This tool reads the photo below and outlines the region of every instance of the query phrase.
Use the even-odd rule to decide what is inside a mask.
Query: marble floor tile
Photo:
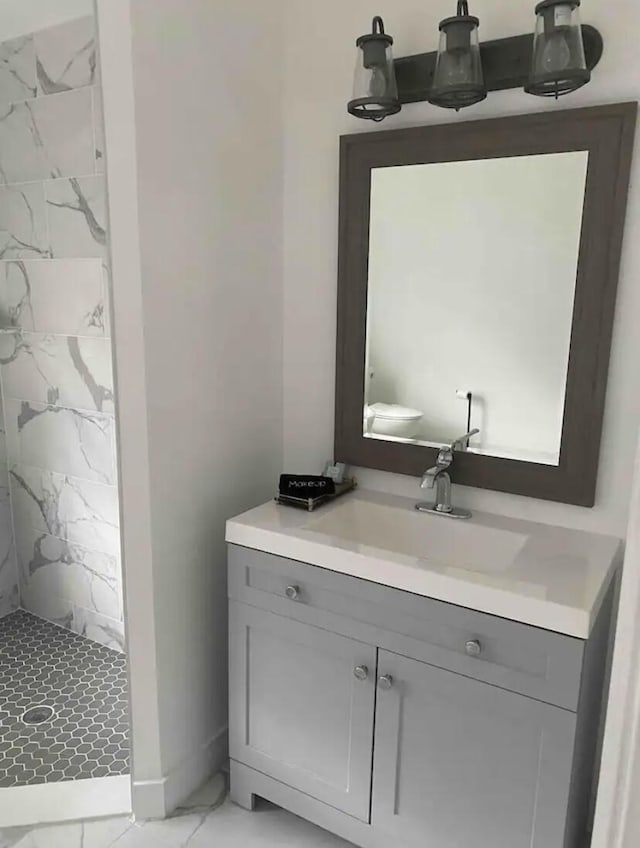
[[[189,845],[197,833],[203,826],[207,818],[217,810],[226,802],[227,792],[227,779],[223,774],[217,774],[180,806],[171,817],[165,821],[140,823],[136,826],[143,829],[145,838],[155,839],[157,845],[172,848],[177,845]],[[136,836],[132,833],[132,839]]]
[[[12,848],[28,834],[29,830],[28,828],[12,828],[4,830],[0,829],[0,848]]]
[[[187,814],[204,813],[209,813],[221,806],[225,801],[227,793],[227,777],[221,773],[215,775],[187,799],[176,811],[175,816]]]
[[[210,848],[215,845],[224,848],[305,848],[349,848],[349,843],[281,809],[266,803],[259,804],[253,813],[248,812],[227,801],[220,809],[211,813],[190,840],[181,844],[179,842],[171,848]]]
[[[255,812],[250,813],[235,806],[228,800],[217,809],[211,810],[201,815],[187,814],[170,818],[164,821],[134,824],[123,818],[81,824],[63,825],[36,829],[14,844],[17,848],[352,848],[351,844],[287,812],[265,802],[260,802]],[[4,847],[0,839],[0,848]]]
[[[111,848],[128,829],[132,828],[132,822],[127,818],[119,818],[106,820],[47,827],[35,830],[23,837],[21,841],[15,843],[15,848]]]

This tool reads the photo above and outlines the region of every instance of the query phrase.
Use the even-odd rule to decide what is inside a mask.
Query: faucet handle
[[[470,438],[480,433],[480,430],[476,428],[452,442],[453,443],[444,450],[448,450],[452,452],[458,449],[465,451],[469,446]]]

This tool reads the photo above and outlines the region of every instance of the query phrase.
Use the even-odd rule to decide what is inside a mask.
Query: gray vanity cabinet
[[[584,848],[588,846],[606,675],[613,596],[613,583],[587,642],[253,550],[232,546],[229,552],[230,633],[230,747],[232,800],[250,809],[259,795],[365,848]]]
[[[476,848],[549,848],[563,845],[572,763],[575,716],[569,712],[409,659],[380,650],[379,669],[381,680],[392,682],[390,689],[379,688],[376,713],[372,817],[372,824],[386,844],[411,848],[472,846]]]
[[[375,648],[335,634],[244,605],[232,603],[230,613],[231,640],[230,667],[232,693],[243,692],[243,697],[233,700],[234,716],[231,726],[230,747],[243,762],[364,822],[369,818],[371,762],[375,692]]]

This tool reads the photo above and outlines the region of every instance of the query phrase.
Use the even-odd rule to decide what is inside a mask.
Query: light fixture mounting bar
[[[504,90],[524,87],[529,77],[533,47],[533,34],[527,34],[481,43],[480,47],[485,83],[488,91]],[[437,51],[395,59],[395,66],[400,102],[404,104],[427,101],[431,91],[437,56]],[[587,65],[590,71],[598,65],[602,56],[604,47],[603,37],[597,29],[589,25],[582,25]]]

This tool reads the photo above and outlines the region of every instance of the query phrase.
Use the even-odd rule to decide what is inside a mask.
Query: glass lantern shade
[[[358,49],[354,83],[353,98],[348,105],[348,112],[357,117],[370,120],[379,121],[390,115],[398,113],[401,109],[399,98],[392,50],[393,38],[385,33],[383,20],[377,16],[373,21],[372,32],[359,38],[356,43]]]
[[[479,38],[479,19],[468,14],[468,3],[459,2],[457,16],[443,20],[440,25],[440,41],[432,88],[428,99],[434,105],[458,110],[475,104],[485,99],[487,95],[482,66]]]
[[[537,15],[532,66],[529,82],[525,87],[526,92],[537,96],[558,97],[576,90],[589,82],[591,75],[587,67],[584,43],[579,10],[580,0],[543,0],[536,8]]]

